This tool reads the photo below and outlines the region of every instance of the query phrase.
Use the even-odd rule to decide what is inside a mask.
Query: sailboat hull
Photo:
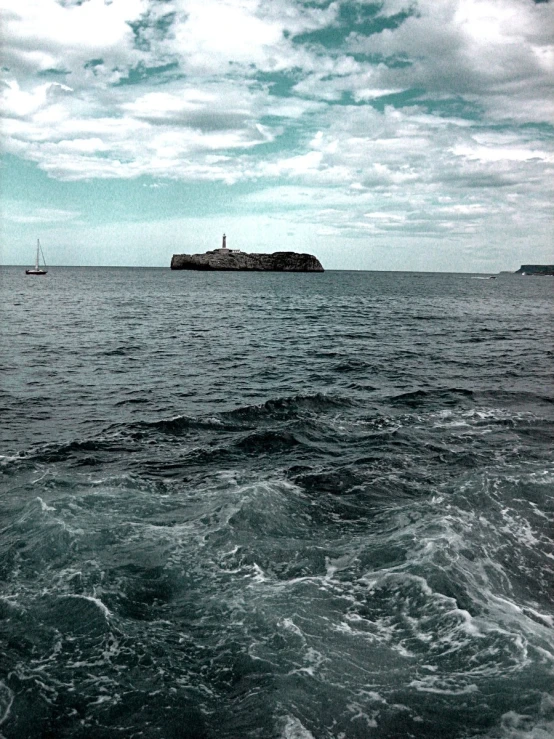
[[[28,275],[43,275],[47,274],[47,270],[37,269],[28,269],[24,272]]]

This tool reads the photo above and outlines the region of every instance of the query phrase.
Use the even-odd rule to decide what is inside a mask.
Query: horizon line
[[[271,270],[172,270],[170,266],[144,265],[78,265],[74,264],[58,265],[51,265],[46,265],[46,269],[118,269],[155,269],[166,270],[171,272],[269,272],[295,274],[302,274],[302,272]],[[435,270],[386,269],[338,268],[324,268],[324,272],[375,272],[386,273],[390,272],[397,273],[436,274],[516,274],[517,270],[506,270],[494,271],[490,270],[482,272],[476,271],[469,271],[461,272],[457,271]],[[29,265],[21,264],[0,264],[0,268],[5,267],[14,268],[27,269]]]

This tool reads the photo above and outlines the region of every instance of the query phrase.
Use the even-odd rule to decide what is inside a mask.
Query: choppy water
[[[193,273],[147,270],[51,268],[46,278],[26,278],[21,269],[2,269],[2,440],[0,512],[0,735],[6,738],[333,739],[432,737],[536,738],[554,737],[554,485],[552,351],[553,279],[508,277],[490,281],[463,275],[328,272],[322,275]]]

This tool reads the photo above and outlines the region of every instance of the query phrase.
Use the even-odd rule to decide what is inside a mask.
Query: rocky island
[[[515,272],[515,274],[528,275],[539,275],[554,276],[554,265],[521,265],[520,269]]]
[[[174,254],[171,261],[171,270],[234,271],[269,271],[292,272],[323,272],[324,268],[316,257],[310,254],[290,252],[276,252],[271,254],[249,253],[227,248],[225,235],[223,235],[222,247],[202,254]]]

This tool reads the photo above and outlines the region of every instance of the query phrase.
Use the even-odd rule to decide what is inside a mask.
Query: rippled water
[[[4,737],[303,739],[442,737],[536,738],[554,737],[554,485],[552,351],[552,279],[508,276],[492,281],[464,275],[333,272],[322,274],[210,274],[161,270],[52,268],[46,277],[28,278],[21,269],[2,269],[2,419],[0,571],[0,735]]]

